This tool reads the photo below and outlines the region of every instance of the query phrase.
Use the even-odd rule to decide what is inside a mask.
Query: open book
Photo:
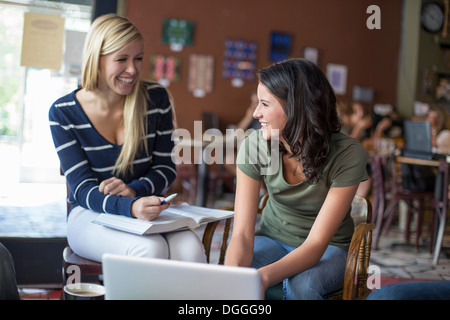
[[[234,212],[225,210],[205,208],[206,207],[192,206],[184,203],[180,205],[172,205],[167,209],[161,212],[157,218],[151,221],[146,221],[119,215],[103,213],[98,215],[98,217],[91,222],[115,229],[125,231],[131,233],[140,235],[157,233],[161,233],[186,229],[194,229],[205,223],[225,219],[233,216]]]

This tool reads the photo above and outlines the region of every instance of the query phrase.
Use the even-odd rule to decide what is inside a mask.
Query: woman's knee
[[[198,236],[194,232],[187,230],[189,231],[183,231],[168,233],[164,235],[169,247],[169,259],[177,260],[206,263],[206,260],[204,247]]]
[[[164,238],[158,234],[152,235],[139,237],[134,241],[130,241],[125,254],[130,256],[150,258],[169,259],[169,248],[168,244]]]

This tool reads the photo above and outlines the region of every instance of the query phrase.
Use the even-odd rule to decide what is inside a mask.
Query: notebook
[[[402,155],[408,157],[430,160],[435,160],[444,159],[447,157],[445,155],[433,152],[432,149],[431,133],[430,124],[428,121],[422,121],[404,120],[405,147],[403,150]]]
[[[254,268],[235,267],[160,259],[143,258],[108,254],[104,254],[102,261],[103,269],[103,276],[106,300],[241,300],[260,300],[260,273]]]

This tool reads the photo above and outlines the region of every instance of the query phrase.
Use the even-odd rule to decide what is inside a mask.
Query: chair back
[[[352,210],[351,214],[355,224],[355,228],[347,255],[347,262],[346,266],[342,299],[347,300],[352,300],[365,299],[370,292],[367,287],[368,269],[370,261],[372,241],[372,231],[375,226],[372,222],[372,206],[369,199],[356,195],[352,202]]]
[[[352,202],[351,211],[351,216],[354,222],[355,227],[361,223],[367,222],[371,222],[372,218],[372,209],[371,205],[367,205],[369,200],[364,197],[357,195],[356,194]]]

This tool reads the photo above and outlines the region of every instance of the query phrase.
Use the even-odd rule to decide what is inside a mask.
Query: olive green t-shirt
[[[257,180],[264,179],[269,196],[268,202],[263,210],[260,226],[258,233],[295,247],[300,246],[306,239],[318,214],[330,188],[350,186],[368,179],[366,167],[368,154],[360,142],[342,133],[336,133],[332,135],[329,156],[320,175],[320,180],[312,185],[305,181],[292,185],[288,184],[283,177],[281,153],[274,149],[279,146],[270,147],[269,143],[263,138],[261,130],[257,130],[244,140],[239,150],[236,162],[240,170],[248,176]],[[355,227],[349,210],[330,244],[347,250]]]

